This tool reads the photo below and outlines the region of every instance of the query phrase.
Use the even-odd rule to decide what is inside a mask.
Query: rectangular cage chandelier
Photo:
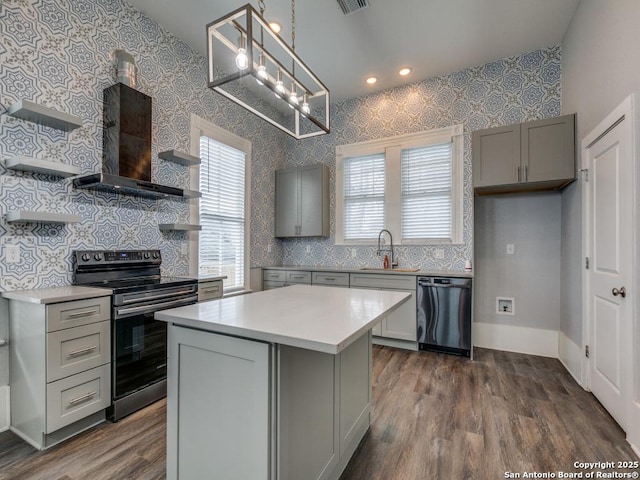
[[[295,53],[295,42],[292,48],[277,34],[271,30],[268,23],[254,7],[247,4],[207,25],[208,86],[224,96],[297,139],[302,139],[330,132],[329,117],[330,95],[328,89]]]

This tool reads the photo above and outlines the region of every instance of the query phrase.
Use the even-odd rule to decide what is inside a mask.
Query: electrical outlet
[[[21,254],[20,253],[20,249],[19,245],[5,245],[5,258],[7,263],[19,263]]]
[[[440,248],[436,249],[435,248],[434,257],[436,259],[444,259],[444,249]]]
[[[351,249],[351,254],[352,258],[356,258],[357,256],[357,250],[354,248]]]
[[[268,244],[267,249],[267,253],[271,253],[272,249],[272,245],[270,244]]]
[[[306,253],[310,253],[311,251],[311,246],[309,245],[307,245],[305,249]]]
[[[513,255],[515,252],[515,245],[513,244],[507,244],[506,251],[507,254],[509,255]]]

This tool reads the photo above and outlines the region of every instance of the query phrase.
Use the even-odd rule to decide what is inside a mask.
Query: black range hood
[[[150,198],[177,197],[189,198],[200,197],[199,192],[151,183],[151,141],[152,119],[152,98],[122,83],[118,83],[104,89],[103,130],[103,150],[102,173],[74,178],[74,187],[102,190]]]

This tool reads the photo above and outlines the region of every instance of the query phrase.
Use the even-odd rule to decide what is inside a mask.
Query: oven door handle
[[[137,303],[141,301],[151,301],[164,298],[177,296],[182,295],[195,293],[194,289],[196,288],[192,287],[188,289],[178,290],[174,290],[168,293],[153,295],[144,296],[140,295],[136,295],[135,298],[129,300],[125,299],[121,302],[124,305],[132,303]]]
[[[161,310],[179,306],[189,305],[197,302],[197,295],[195,295],[190,297],[178,299],[173,301],[135,307],[123,308],[115,308],[115,317],[116,319],[135,314],[141,314],[152,313]]]

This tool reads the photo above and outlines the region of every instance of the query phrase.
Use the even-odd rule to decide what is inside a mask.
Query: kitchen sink
[[[416,272],[420,270],[419,268],[398,268],[388,269],[373,267],[363,267],[359,269],[365,271],[379,271],[400,272]]]

